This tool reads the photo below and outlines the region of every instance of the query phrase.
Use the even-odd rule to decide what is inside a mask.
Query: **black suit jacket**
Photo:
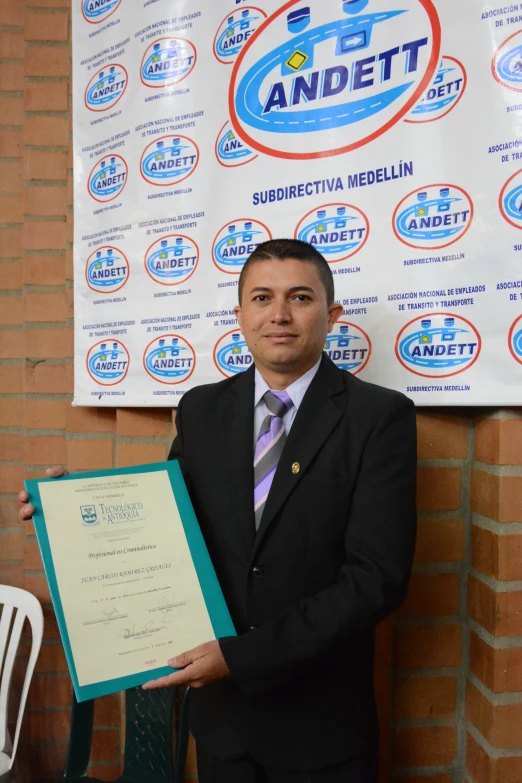
[[[281,769],[311,770],[337,764],[376,745],[378,733],[372,686],[374,627],[405,599],[415,541],[416,426],[413,403],[402,394],[362,381],[344,371],[340,371],[325,355],[300,405],[281,456],[257,536],[255,532],[253,505],[253,464],[254,368],[219,383],[194,388],[182,398],[176,420],[178,433],[168,458],[179,460],[199,522],[238,634],[219,641],[232,677],[191,692],[190,726],[197,740],[221,758],[240,756],[248,751],[261,763]],[[297,461],[299,472],[291,471]]]

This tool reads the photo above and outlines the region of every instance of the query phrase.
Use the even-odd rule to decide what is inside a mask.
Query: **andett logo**
[[[223,335],[216,343],[213,352],[213,357],[215,365],[220,372],[228,378],[243,371],[249,368],[253,362],[253,357],[241,333],[237,330],[232,330]]]
[[[518,363],[522,364],[522,315],[515,320],[510,329],[508,341],[510,351],[513,357]]]
[[[89,110],[98,112],[105,111],[113,107],[120,100],[126,89],[128,82],[128,75],[126,70],[123,65],[115,64],[101,70],[91,79],[86,89],[84,98],[85,104]]]
[[[492,61],[492,70],[494,78],[504,87],[515,92],[522,92],[522,31],[519,30],[509,37],[498,49]]]
[[[431,122],[443,118],[455,108],[464,94],[467,84],[467,75],[464,67],[460,61],[453,57],[443,56],[435,77],[421,99],[406,117],[406,122],[417,123]]]
[[[196,50],[192,43],[185,39],[172,37],[158,39],[149,45],[143,56],[141,67],[141,80],[145,86],[153,88],[166,87],[180,82],[190,74],[196,63]]]
[[[300,0],[291,0],[266,20],[242,49],[234,66],[229,91],[229,107],[232,124],[246,144],[261,152],[283,158],[312,158],[343,153],[362,146],[382,135],[407,114],[428,88],[440,62],[440,23],[432,0],[309,0],[304,6]]]
[[[192,174],[199,162],[199,150],[196,144],[189,137],[169,135],[151,142],[145,149],[141,157],[140,166],[141,173],[144,179],[151,184],[161,186],[169,186],[174,185],[182,181]]]
[[[145,350],[143,360],[145,370],[154,380],[166,384],[178,384],[188,379],[195,369],[196,357],[194,350],[188,341],[179,335],[167,334],[152,341]]]
[[[92,346],[88,352],[86,360],[88,373],[97,384],[108,386],[115,385],[121,382],[126,376],[128,372],[130,360],[129,354],[125,345],[120,340],[112,340],[99,342]]]
[[[482,342],[478,332],[471,322],[459,316],[448,313],[434,313],[414,319],[406,324],[397,336],[395,350],[398,361],[409,371],[420,376],[434,378],[448,377],[463,372],[471,367],[477,360],[480,354]]]
[[[97,201],[102,202],[107,202],[113,200],[119,196],[126,185],[128,170],[126,161],[120,155],[113,155],[104,158],[96,164],[89,175],[88,184],[88,189],[89,195]]]
[[[221,22],[215,37],[213,50],[216,57],[221,63],[232,64],[245,44],[266,18],[266,14],[261,9],[250,6],[243,6],[239,9],[235,9]]]
[[[328,262],[337,262],[347,259],[362,249],[367,240],[369,233],[369,223],[365,214],[358,208],[347,204],[335,203],[321,206],[305,215],[296,227],[295,238],[313,245],[325,257]]]
[[[267,227],[259,221],[245,218],[239,218],[222,227],[214,240],[212,251],[212,258],[215,264],[221,271],[231,274],[239,274],[246,260],[259,244],[272,239],[272,235]]]
[[[332,332],[327,335],[324,351],[335,364],[342,370],[350,372],[355,375],[361,372],[367,365],[371,355],[372,348],[370,339],[362,328],[349,322],[339,321],[334,326]]]
[[[150,246],[145,255],[145,267],[149,275],[154,281],[163,285],[178,285],[187,281],[195,271],[199,258],[199,249],[195,242],[184,235],[175,234],[162,237]]]
[[[91,254],[87,260],[85,272],[88,286],[93,290],[100,293],[111,294],[122,288],[128,280],[130,269],[128,260],[124,254],[118,248],[111,246],[103,246]]]
[[[257,158],[259,156],[246,146],[238,136],[228,120],[220,130],[216,140],[215,149],[216,158],[220,164],[226,167],[235,167],[243,165]]]
[[[502,189],[499,199],[499,205],[500,211],[505,220],[518,229],[522,229],[522,170],[519,170],[509,178]]]
[[[81,0],[81,5],[82,13],[86,21],[93,24],[98,24],[104,21],[117,10],[122,0]]]
[[[398,205],[393,216],[393,230],[398,239],[405,244],[418,249],[440,249],[456,242],[467,232],[472,222],[474,212],[471,197],[462,189],[454,185],[436,184],[423,187],[409,194]]]

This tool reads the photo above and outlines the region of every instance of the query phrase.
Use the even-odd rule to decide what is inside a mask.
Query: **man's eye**
[[[296,298],[300,301],[302,302],[305,301],[309,301],[310,299],[311,298],[307,295],[303,294],[299,294]]]
[[[266,300],[266,295],[257,295],[255,298],[256,301],[258,301],[262,302]]]

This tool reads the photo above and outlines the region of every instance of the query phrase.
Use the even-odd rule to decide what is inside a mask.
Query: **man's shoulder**
[[[409,407],[414,408],[414,403],[404,394],[396,390],[363,380],[357,376],[345,371],[341,371],[348,394],[347,404],[351,409],[355,405],[360,405],[367,409],[373,409],[377,412],[385,413],[388,410],[396,410],[405,407]]]

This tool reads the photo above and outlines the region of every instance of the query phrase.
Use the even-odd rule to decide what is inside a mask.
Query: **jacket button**
[[[263,574],[263,570],[261,567],[257,566],[256,566],[252,568],[252,575],[255,577],[261,577]]]
[[[254,625],[250,625],[252,626],[249,626],[249,630],[251,631],[257,629],[258,626]]]

